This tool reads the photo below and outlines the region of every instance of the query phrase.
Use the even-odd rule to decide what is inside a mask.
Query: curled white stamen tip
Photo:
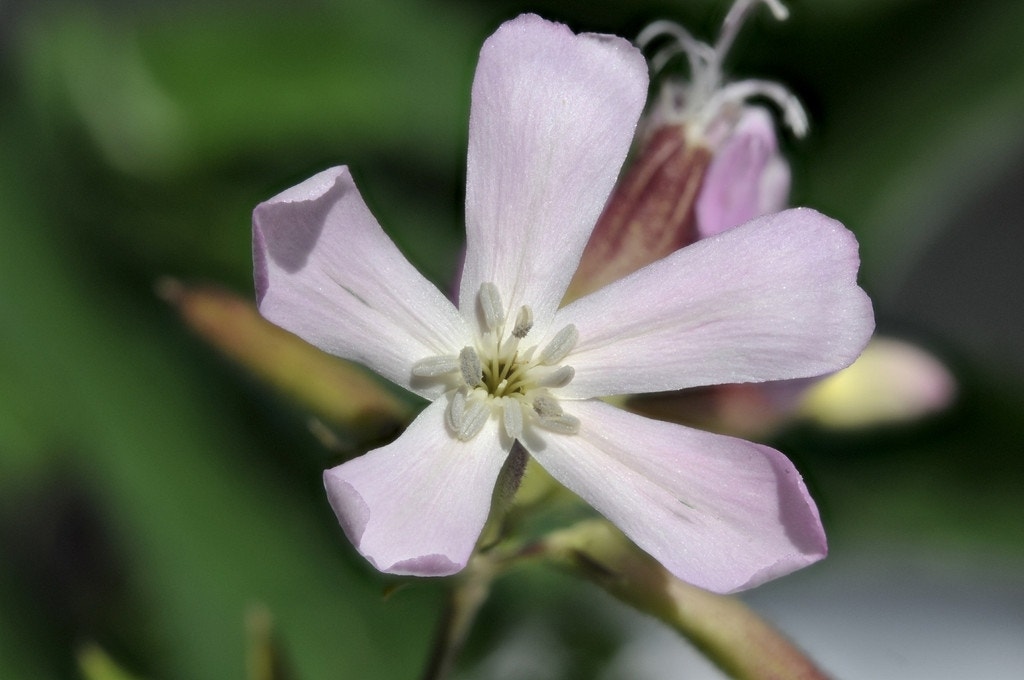
[[[500,294],[495,284],[490,282],[484,282],[481,285],[478,297],[486,330],[493,331],[497,329],[504,320],[504,311]]]
[[[539,363],[548,365],[555,364],[564,359],[577,343],[579,336],[577,328],[573,324],[569,324],[561,329],[542,351],[538,359]]]
[[[483,369],[479,357],[476,352],[472,347],[467,346],[462,349],[459,356],[459,366],[463,379],[468,386],[475,386],[481,382],[483,378]]]
[[[780,0],[737,0],[730,9],[723,22],[721,32],[714,48],[721,58],[726,54],[747,17],[754,6],[762,2],[767,5],[776,20],[782,21],[788,18],[788,10]]]
[[[516,319],[515,326],[512,333],[513,336],[519,339],[523,339],[529,332],[532,328],[533,324],[533,315],[532,310],[529,306],[523,305],[520,309]]]
[[[508,397],[502,399],[503,424],[506,434],[511,438],[515,439],[521,436],[523,428],[523,421],[522,406],[518,400]]]
[[[756,79],[748,79],[731,83],[720,89],[709,101],[707,107],[709,111],[716,111],[729,102],[743,101],[758,96],[767,98],[776,104],[782,111],[784,121],[797,137],[802,137],[807,133],[809,126],[807,115],[796,96],[781,84],[771,81]]]
[[[782,21],[788,19],[789,15],[788,8],[779,0],[763,0],[773,14],[773,15],[777,20]]]
[[[413,365],[412,370],[413,375],[419,377],[434,377],[454,372],[460,367],[459,359],[454,356],[449,355],[447,356],[438,356],[428,357],[417,362]]]

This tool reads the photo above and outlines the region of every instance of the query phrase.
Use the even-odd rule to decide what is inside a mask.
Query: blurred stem
[[[677,579],[652,558],[632,544],[624,535],[604,520],[590,520],[551,534],[528,550],[529,554],[539,556],[565,571],[593,582],[626,604],[656,617],[672,627],[689,640],[722,670],[738,680],[823,680],[828,677],[779,631],[734,597],[714,594]]]
[[[470,631],[478,611],[489,596],[492,582],[501,569],[493,553],[478,553],[473,556],[466,568],[454,582],[448,594],[448,600],[439,623],[430,659],[421,680],[441,680],[449,675]]]
[[[333,426],[339,426],[358,441],[373,441],[392,436],[413,418],[412,409],[385,389],[361,367],[322,352],[294,335],[272,324],[259,315],[254,302],[215,286],[191,285],[166,277],[157,282],[157,293],[177,310],[185,324],[211,345],[268,383],[291,397]]]

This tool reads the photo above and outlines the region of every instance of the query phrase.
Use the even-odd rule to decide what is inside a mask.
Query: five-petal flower
[[[627,42],[610,36],[575,35],[564,27],[527,14],[505,24],[484,44],[474,82],[470,122],[466,201],[467,247],[457,307],[415,270],[375,222],[344,166],[326,171],[258,206],[254,215],[255,277],[259,309],[267,318],[330,353],[357,361],[431,402],[396,441],[325,472],[325,487],[341,525],[358,550],[381,571],[420,575],[450,575],[466,565],[485,521],[498,473],[516,440],[553,476],[596,508],[676,576],[722,593],[749,587],[816,561],[827,551],[821,522],[798,473],[782,454],[766,446],[647,419],[599,401],[602,396],[723,383],[808,377],[837,370],[855,359],[874,328],[870,302],[856,284],[857,242],[842,225],[811,210],[793,210],[760,219],[689,246],[565,307],[558,307],[627,151],[646,96],[647,72],[642,55]]]

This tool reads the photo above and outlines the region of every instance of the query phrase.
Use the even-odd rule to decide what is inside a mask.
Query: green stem
[[[459,654],[463,647],[479,610],[489,595],[492,581],[498,572],[494,563],[487,555],[476,554],[471,560],[464,571],[452,585],[438,627],[430,658],[421,678],[423,680],[441,680],[449,675]]]
[[[778,630],[762,619],[737,598],[714,594],[675,578],[652,558],[638,549],[616,529],[604,520],[589,520],[550,535],[527,551],[562,569],[593,582],[630,606],[659,618],[689,640],[725,672],[738,680],[827,680],[828,676]]]

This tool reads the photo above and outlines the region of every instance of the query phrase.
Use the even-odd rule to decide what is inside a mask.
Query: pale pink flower
[[[626,41],[610,36],[580,35],[534,16],[520,16],[491,35],[482,49],[472,91],[466,195],[467,248],[457,307],[415,270],[376,223],[343,166],[326,171],[258,206],[254,215],[255,280],[260,311],[269,319],[330,353],[360,362],[431,402],[396,441],[325,472],[325,487],[341,525],[358,550],[382,572],[445,576],[465,567],[489,512],[492,490],[510,449],[517,440],[552,476],[587,501],[679,578],[722,593],[749,587],[819,560],[827,550],[819,515],[796,470],[781,453],[765,446],[644,418],[607,405],[598,397],[722,383],[797,378],[835,371],[855,359],[874,327],[870,302],[856,284],[857,242],[841,224],[810,210],[793,210],[767,217],[694,244],[564,307],[560,302],[629,147],[646,96],[647,72],[643,56]]]

